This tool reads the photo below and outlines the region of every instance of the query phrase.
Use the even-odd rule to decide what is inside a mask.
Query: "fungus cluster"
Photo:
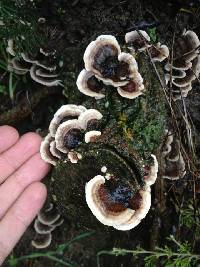
[[[180,142],[174,135],[171,131],[167,130],[166,131],[166,138],[162,151],[162,177],[168,179],[173,180],[177,180],[184,177],[185,173],[186,173],[185,168],[185,163],[182,155],[180,146]]]
[[[183,97],[187,97],[188,92],[192,89],[192,82],[197,79],[200,73],[200,54],[199,56],[200,48],[200,41],[198,37],[195,32],[189,30],[184,32],[182,35],[175,39],[173,51],[173,59],[172,64],[168,63],[165,65],[165,69],[167,72],[165,75],[166,83],[172,85],[171,87],[172,95],[174,100],[180,99]]]
[[[155,183],[157,177],[158,167],[158,163],[156,157],[152,154],[153,160],[153,165],[145,168],[144,185],[140,188],[132,188],[131,184],[127,181],[122,183],[115,177],[110,173],[106,174],[107,168],[102,168],[104,175],[98,175],[93,178],[86,184],[85,189],[86,201],[90,209],[93,214],[101,223],[105,225],[114,227],[115,229],[124,231],[132,229],[138,225],[141,221],[147,214],[150,208],[151,204],[151,190],[150,186]]]
[[[125,40],[128,45],[128,47],[132,53],[136,53],[138,51],[140,52],[147,51],[147,48],[152,60],[152,61],[157,62],[155,61],[161,62],[167,58],[169,57],[169,50],[167,46],[165,45],[161,45],[161,43],[151,44],[150,39],[150,37],[145,31],[141,30],[136,30],[126,33],[125,38]]]
[[[97,99],[103,98],[105,95],[106,86],[111,86],[117,89],[118,93],[123,97],[133,99],[137,97],[143,93],[144,87],[143,83],[143,79],[138,71],[138,67],[137,63],[135,59],[131,54],[122,52],[120,47],[115,37],[111,35],[100,35],[96,40],[91,42],[86,49],[84,54],[84,58],[85,68],[80,73],[77,80],[77,86],[80,92],[86,95],[93,97]]]
[[[14,47],[14,42],[11,38],[8,42],[7,51],[12,57],[7,66],[8,70],[20,75],[25,75],[23,74],[29,73],[31,78],[36,82],[49,87],[54,86],[62,85],[61,80],[58,79],[58,75],[60,75],[56,72],[57,66],[55,65],[49,64],[49,62],[48,57],[52,55],[48,53],[47,53],[41,48],[39,53],[37,55],[33,55],[26,53],[21,53],[20,55],[16,55],[16,53]]]
[[[36,234],[34,238],[31,243],[33,247],[37,248],[38,249],[42,249],[47,247],[51,244],[52,236],[52,231],[55,230],[56,227],[60,226],[63,222],[64,221],[58,213],[54,207],[52,203],[51,202],[48,208],[46,208],[42,209],[38,214],[36,219],[34,223],[34,228],[36,232]]]
[[[98,130],[99,126],[99,122],[102,118],[102,114],[98,111],[94,109],[87,109],[83,106],[80,106],[68,104],[69,105],[64,105],[55,113],[54,117],[50,123],[49,128],[49,133],[42,142],[40,150],[41,156],[45,161],[51,164],[56,165],[57,161],[63,156],[67,155],[68,159],[73,163],[77,163],[79,159],[83,156],[74,150],[83,142],[87,143],[94,142],[102,133]]]

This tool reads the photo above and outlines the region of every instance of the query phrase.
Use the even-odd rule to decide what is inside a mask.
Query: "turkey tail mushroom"
[[[48,208],[43,208],[38,214],[36,220],[35,218],[34,227],[36,234],[34,238],[31,243],[33,247],[37,248],[38,249],[42,249],[46,248],[51,244],[52,238],[52,233],[55,229],[56,227],[60,226],[63,222],[64,221],[58,213],[56,209],[54,207],[52,203],[51,202]]]

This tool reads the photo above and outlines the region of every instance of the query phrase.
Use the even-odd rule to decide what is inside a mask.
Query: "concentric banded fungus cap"
[[[103,88],[103,84],[96,78],[93,72],[87,71],[84,68],[80,73],[77,79],[77,81],[76,83],[79,91],[86,95],[93,97],[94,97],[97,99],[99,99],[104,97],[106,96],[102,93],[101,92]]]
[[[110,35],[101,35],[94,41],[90,43],[86,49],[84,56],[85,69],[94,73],[98,79],[102,80],[106,84],[116,86],[124,85],[128,82],[124,79],[129,75],[129,64],[122,60],[119,56],[121,54],[121,50],[119,45],[115,37]]]
[[[144,31],[142,30],[138,30],[140,31],[134,30],[136,31],[133,31],[126,33],[125,38],[125,40],[131,50],[135,51],[139,50],[140,51],[146,50],[146,46],[150,47],[149,46],[148,43],[150,42],[150,38],[148,34]]]
[[[167,46],[166,45],[162,45],[159,43],[155,44],[157,45],[151,45],[153,46],[149,47],[149,52],[153,61],[155,62],[157,61],[161,62],[167,58],[169,57],[169,50]]]
[[[60,215],[54,207],[52,203],[51,203],[49,207],[45,209],[43,209],[38,213],[37,217],[40,222],[45,225],[51,225],[55,223],[60,217]]]
[[[75,119],[76,120],[71,120],[61,123],[57,130],[55,136],[56,145],[57,149],[64,153],[67,153],[72,149],[76,148],[83,140],[84,135],[83,134],[82,128],[79,122]]]
[[[57,211],[54,207],[52,203],[51,202],[48,208],[44,208],[39,212],[37,217],[34,223],[34,228],[36,232],[36,234],[35,238],[31,241],[32,246],[38,249],[42,249],[47,247],[51,244],[52,238],[52,232],[54,229],[62,224],[64,220],[61,218]]]
[[[101,134],[101,132],[100,131],[96,131],[92,130],[94,131],[90,131],[85,134],[85,143],[95,142],[97,139]]]
[[[81,113],[86,111],[86,108],[82,106],[73,105],[71,104],[67,104],[69,105],[64,105],[59,109],[57,111],[54,115],[54,117],[50,123],[49,128],[49,129],[51,136],[55,137],[56,132],[58,127],[62,122],[73,119],[78,119],[78,118]]]
[[[46,71],[47,72],[42,71],[40,67],[39,69],[36,64],[33,64],[33,65],[30,70],[30,75],[33,80],[36,81],[36,82],[49,87],[55,86],[62,85],[61,80],[56,79],[57,75],[53,74],[50,74],[50,73]]]
[[[168,179],[172,180],[176,180],[184,177],[185,173],[186,175],[185,168],[185,164],[180,148],[180,143],[178,139],[174,137],[174,135],[170,132],[172,131],[166,131],[166,140],[164,146],[162,150],[162,177]]]
[[[57,158],[51,151],[52,142],[54,142],[54,138],[50,135],[52,134],[48,134],[42,142],[40,148],[40,154],[42,159],[47,162],[55,166],[58,160],[58,156]]]
[[[131,80],[125,85],[117,88],[118,93],[123,97],[131,99],[133,99],[143,94],[144,88],[143,79],[140,74],[141,73],[137,73],[133,79]]]
[[[91,131],[92,130],[91,127],[96,126],[97,123],[98,125],[98,121],[100,121],[102,119],[103,115],[97,110],[93,109],[90,109],[86,111],[79,116],[78,120],[82,128],[82,129],[86,130],[88,127]]]
[[[15,57],[9,61],[8,64],[8,70],[20,75],[24,75],[25,74],[29,71],[30,67],[29,65],[19,59]]]
[[[90,123],[91,125],[91,122],[97,121],[102,119],[102,114],[96,110],[94,109],[90,109],[83,112],[82,112],[78,118],[79,119],[69,120],[62,123],[61,123],[56,132],[55,137],[56,145],[57,149],[63,152],[63,153],[67,153],[72,149],[74,149],[79,145],[84,142],[84,132],[87,128]]]
[[[185,31],[180,37],[176,38],[174,43],[174,47],[173,52],[174,50],[173,68],[179,69],[186,70],[192,67],[192,65],[191,61],[193,61],[198,55],[199,51],[200,41],[197,35],[192,31]]]
[[[52,238],[52,237],[51,233],[46,233],[48,234],[37,234],[34,239],[34,240],[31,241],[32,246],[38,249],[43,249],[47,247],[51,244]]]
[[[138,203],[138,207],[132,217],[127,222],[120,225],[114,226],[114,228],[118,230],[125,231],[130,230],[137,226],[141,221],[141,220],[145,218],[151,206],[151,192],[150,187],[147,187],[143,190],[139,190],[139,191],[135,197],[135,202]]]
[[[105,182],[105,178],[102,176],[100,174],[89,181],[86,185],[85,191],[86,195],[86,201],[93,214],[94,214],[99,221],[105,225],[112,226],[116,224],[117,225],[125,222],[130,219],[134,212],[134,210],[129,209],[125,208],[122,204],[109,201],[109,197],[112,198],[104,187]]]
[[[157,178],[158,168],[158,163],[157,159],[155,155],[151,154],[151,156],[153,159],[153,164],[152,166],[148,166],[147,169],[147,173],[145,177],[144,175],[144,180],[146,184],[146,185],[150,186],[154,184]]]
[[[145,217],[148,212],[151,205],[151,199],[150,188],[148,185],[146,189],[135,192],[132,191],[131,187],[128,183],[123,185],[117,184],[115,180],[111,177],[108,182],[102,175],[97,175],[87,183],[85,189],[86,197],[86,201],[90,209],[94,215],[99,221],[105,225],[112,226],[119,230],[129,230],[133,228],[140,223],[141,220]]]
[[[190,30],[183,32],[182,36],[178,37],[175,41],[174,46],[174,55],[176,60],[176,57],[178,61],[181,60],[188,62],[193,60],[198,54],[200,43],[200,41],[196,33]]]

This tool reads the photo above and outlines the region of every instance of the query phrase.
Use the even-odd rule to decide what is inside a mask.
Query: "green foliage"
[[[144,267],[155,267],[158,262],[159,266],[168,267],[188,267],[197,266],[197,264],[200,264],[200,255],[194,254],[193,254],[190,246],[188,242],[179,243],[174,237],[175,236],[171,236],[167,239],[172,242],[172,248],[167,245],[166,244],[163,248],[159,247],[156,247],[154,251],[149,251],[144,249],[140,247],[138,247],[134,250],[130,250],[118,248],[113,248],[113,250],[109,251],[100,251],[97,255],[97,266],[100,267],[100,256],[104,255],[123,256],[128,255],[132,255],[134,258],[141,257],[144,259]],[[173,249],[174,244],[176,247],[176,249]]]
[[[25,51],[27,52],[36,50],[42,42],[42,36],[38,30],[38,17],[37,13],[38,13],[36,8],[35,1],[21,0],[1,0],[0,3],[0,34],[1,38],[6,39],[4,40],[13,39],[16,44],[16,51],[19,52]]]
[[[149,28],[148,33],[150,37],[150,39],[154,42],[158,41],[157,40],[156,31],[156,27],[152,28]]]
[[[195,207],[197,208],[196,213],[196,217],[195,215],[195,211],[193,203],[191,199],[190,200],[186,202],[184,206],[180,211],[180,217],[179,222],[181,226],[185,226],[189,229],[191,229],[196,232],[195,233],[196,236],[200,237],[200,208],[199,206]]]
[[[14,95],[16,87],[20,80],[19,76],[12,72],[9,72],[7,68],[8,63],[9,59],[9,55],[6,52],[5,46],[3,42],[1,43],[0,44],[0,72],[2,72],[2,76],[4,76],[8,75],[8,86],[5,85],[0,83],[0,94],[4,94],[4,95],[8,94],[12,102],[14,101]]]
[[[58,245],[59,246],[55,249],[57,250],[42,252],[38,252],[32,253],[28,255],[22,256],[18,258],[15,258],[13,254],[9,257],[8,261],[8,265],[11,267],[16,266],[19,264],[17,263],[23,262],[29,259],[46,258],[59,264],[59,266],[65,266],[72,267],[76,266],[75,263],[65,257],[64,258],[64,253],[69,249],[70,245],[78,241],[88,237],[94,234],[94,232],[85,232],[87,233],[83,233],[77,236],[71,240],[65,243]]]

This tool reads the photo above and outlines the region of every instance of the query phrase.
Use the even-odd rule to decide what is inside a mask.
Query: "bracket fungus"
[[[64,216],[74,216],[78,219],[76,214],[69,212],[68,206],[74,205],[74,201],[80,205],[79,221],[85,223],[83,213],[85,214],[88,220],[88,211],[87,204],[92,214],[104,225],[113,227],[118,230],[130,230],[139,224],[149,211],[151,204],[151,191],[150,186],[155,183],[157,177],[158,167],[156,156],[152,155],[151,159],[145,167],[139,166],[134,154],[127,158],[126,149],[118,153],[118,146],[114,145],[107,135],[103,137],[100,131],[92,130],[85,133],[85,140],[73,150],[67,150],[67,156],[69,160],[66,161],[66,156],[62,157],[54,170],[51,189],[56,197],[56,204]],[[65,134],[69,132],[70,127],[77,130],[80,135],[79,129],[87,129],[87,125],[91,130],[91,124],[88,122],[93,122],[103,117],[97,112],[89,109],[81,112],[77,119],[68,120],[63,122],[56,128],[55,141],[57,143],[64,140],[62,133],[63,129],[67,128]],[[78,143],[76,137],[73,143]],[[65,113],[66,118],[71,114]],[[63,121],[62,115],[59,120]],[[70,184],[71,190],[67,189]],[[60,181],[58,186],[56,180]],[[77,110],[80,106],[75,106]],[[109,138],[104,142],[104,138]],[[63,178],[67,176],[67,181]],[[77,188],[77,178],[79,182]],[[73,199],[76,194],[76,200]],[[56,114],[60,114],[59,110]],[[57,141],[56,136],[59,136]],[[76,165],[71,163],[77,163]],[[91,218],[90,220],[95,221]]]
[[[57,66],[56,65],[52,65],[48,62],[48,58],[49,54],[45,54],[41,48],[37,55],[32,55],[25,53],[21,53],[17,57],[14,48],[14,42],[11,38],[8,42],[7,51],[13,57],[8,63],[8,67],[7,65],[8,70],[20,75],[23,75],[29,72],[30,73],[30,77],[36,82],[49,87],[54,86],[62,85],[62,81],[58,79],[58,75],[59,75],[56,71]]]
[[[129,50],[133,52],[134,53],[138,51],[140,52],[147,51],[147,48],[151,58],[151,60],[155,62],[157,62],[155,61],[161,62],[167,58],[169,57],[169,50],[167,46],[165,45],[161,45],[160,42],[159,42],[155,44],[151,44],[150,36],[145,31],[141,30],[136,30],[126,33],[125,38],[125,40],[128,45]]]
[[[180,142],[174,135],[171,131],[167,130],[166,131],[166,136],[164,145],[162,149],[162,169],[162,178],[164,178],[172,180],[177,180],[184,177],[186,173],[185,168],[185,162],[182,155],[181,151]]]
[[[173,99],[175,100],[180,99],[183,97],[187,97],[189,91],[192,90],[192,82],[198,78],[200,73],[200,54],[199,56],[200,48],[200,41],[198,37],[195,32],[188,30],[190,31],[185,31],[182,35],[176,38],[174,44],[174,57],[172,61],[172,64],[168,63],[165,65],[165,69],[167,72],[165,75],[166,84],[169,84],[171,80],[172,88],[171,88]],[[172,74],[171,76],[170,71]]]
[[[100,35],[96,40],[91,42],[86,49],[83,57],[85,65],[85,69],[81,71],[78,77],[77,82],[77,86],[80,92],[86,95],[93,97],[97,99],[105,97],[106,86],[111,86],[117,88],[118,93],[123,97],[131,99],[135,98],[142,94],[144,89],[143,80],[138,70],[138,66],[136,60],[131,54],[122,52],[120,47],[115,37],[111,35]]]
[[[34,227],[36,234],[34,238],[31,243],[33,247],[37,248],[38,249],[42,249],[47,247],[51,244],[52,238],[52,231],[54,231],[56,227],[60,226],[64,221],[54,207],[52,203],[51,202],[48,208],[44,208],[38,213],[37,218],[36,218],[34,223]]]
[[[132,184],[127,182],[121,183],[111,174],[109,179],[106,179],[106,176],[98,175],[93,178],[86,184],[85,189],[86,201],[90,209],[94,215],[101,223],[105,225],[114,227],[115,229],[124,231],[129,230],[137,226],[144,217],[145,217],[149,210],[151,205],[151,192],[150,185],[154,184],[156,180],[157,176],[158,168],[158,163],[155,155],[152,155],[154,162],[153,166],[151,166],[148,174],[144,180],[144,184],[141,188],[137,190],[133,189]]]
[[[126,43],[127,43],[130,50],[134,52],[138,51],[142,51],[146,50],[146,47],[150,47],[150,38],[148,34],[145,31],[141,30],[136,30],[126,33],[125,38]]]
[[[65,154],[67,154],[69,160],[73,163],[77,163],[78,160],[81,159],[81,154],[76,152],[76,148],[82,143],[84,142],[86,143],[93,142],[102,134],[97,128],[97,132],[94,127],[98,127],[98,123],[102,118],[102,114],[98,111],[94,109],[87,109],[83,106],[79,106],[68,104],[69,105],[64,105],[55,113],[54,117],[50,123],[49,128],[49,132],[43,141],[40,148],[41,157],[47,162],[55,166],[60,158],[64,157]]]

